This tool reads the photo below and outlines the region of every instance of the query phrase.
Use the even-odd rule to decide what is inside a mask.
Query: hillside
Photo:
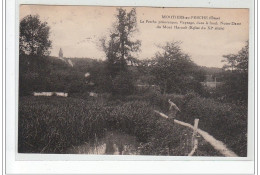
[[[55,57],[47,57],[25,56],[21,56],[20,59],[19,72],[20,78],[19,76],[20,95],[28,95],[35,91],[51,91],[74,92],[80,92],[88,90],[84,76],[85,74],[91,66],[91,62],[92,63],[96,61],[92,59],[71,59],[74,66],[73,67],[66,61],[67,59],[65,57],[64,61]]]
[[[220,73],[224,72],[223,71],[223,69],[222,68],[212,67],[200,66],[199,68],[204,71],[205,71],[206,74],[210,75],[214,75]]]

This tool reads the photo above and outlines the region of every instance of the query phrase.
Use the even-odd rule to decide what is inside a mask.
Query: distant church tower
[[[60,47],[59,54],[59,59],[63,59],[63,52],[61,48]]]

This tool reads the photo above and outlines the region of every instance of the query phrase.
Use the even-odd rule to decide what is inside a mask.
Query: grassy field
[[[167,94],[163,95],[158,92],[147,91],[142,93],[143,94],[129,96],[124,100],[129,101],[144,101],[148,103],[152,108],[160,111],[166,114],[168,113],[168,99],[171,99],[181,110],[181,112],[177,114],[177,119],[184,121],[188,123],[193,124],[196,118],[200,119],[199,127],[227,145],[230,149],[240,156],[247,156],[247,105],[237,105],[229,103],[225,103],[209,98],[205,98],[193,93],[189,93],[185,95],[171,94]]]
[[[183,109],[182,118],[183,121],[191,123],[196,118],[200,119],[199,127],[212,135],[217,139],[223,142],[233,151],[240,156],[247,156],[247,106],[239,106],[227,103],[218,102],[212,99],[198,97],[194,97],[185,103],[182,108]]]
[[[111,132],[118,132],[127,136],[135,137],[133,145],[138,148],[137,153],[143,155],[166,155],[185,156],[191,151],[191,139],[192,131],[186,128],[170,123],[166,120],[157,116],[154,112],[150,104],[144,101],[133,101],[129,102],[116,100],[109,101],[104,98],[100,98],[96,99],[92,98],[84,99],[56,97],[35,97],[29,96],[19,98],[19,123],[18,148],[20,153],[78,153],[69,150],[85,144],[93,145],[98,140],[99,141],[107,137],[107,133]],[[201,139],[199,139],[199,148],[195,155],[202,156],[220,156],[211,146]]]

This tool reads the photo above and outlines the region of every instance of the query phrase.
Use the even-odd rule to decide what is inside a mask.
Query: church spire
[[[63,59],[63,52],[61,48],[60,47],[59,54],[59,58],[62,59]]]

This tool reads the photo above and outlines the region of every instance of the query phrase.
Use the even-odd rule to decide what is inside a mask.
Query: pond
[[[106,133],[105,137],[101,138],[97,138],[94,143],[86,143],[82,145],[78,146],[74,146],[70,148],[66,151],[66,153],[71,154],[88,154],[109,155],[140,155],[140,153],[138,149],[139,144],[136,140],[136,137],[123,133],[122,133],[115,131],[110,131]]]

